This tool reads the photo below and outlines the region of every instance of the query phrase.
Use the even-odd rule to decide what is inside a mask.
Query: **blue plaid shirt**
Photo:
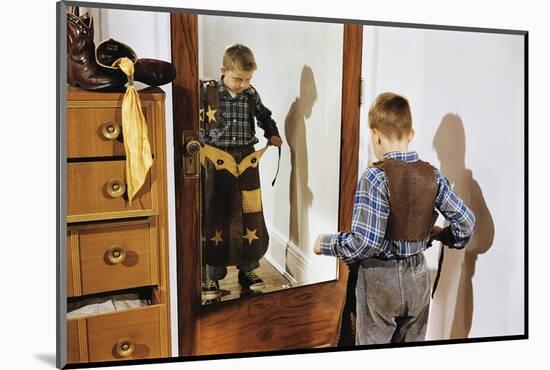
[[[256,119],[258,126],[264,130],[264,136],[268,139],[274,135],[279,136],[275,121],[271,118],[272,112],[263,105],[259,93],[251,86],[242,92],[233,97],[225,86],[223,80],[223,75],[218,82],[218,89],[220,116],[220,125],[216,128],[211,128],[208,133],[201,130],[201,140],[206,143],[217,147],[226,148],[246,146],[252,146],[259,142],[255,135],[255,126],[254,117]],[[249,106],[250,101],[255,105],[252,111]]]
[[[351,263],[371,257],[376,257],[387,259],[407,257],[422,252],[427,246],[428,240],[414,241],[392,241],[384,238],[389,214],[388,185],[384,171],[376,167],[369,167],[362,175],[356,188],[351,232],[341,232],[334,234],[322,234],[321,239],[321,254],[335,256],[347,263]],[[455,243],[449,247],[461,248],[468,242],[475,228],[475,216],[452,189],[447,179],[436,168],[436,178],[438,190],[436,201],[436,208],[449,222]],[[406,153],[395,151],[384,154],[382,159],[391,158],[408,162],[413,162],[419,159],[416,152],[410,152]]]

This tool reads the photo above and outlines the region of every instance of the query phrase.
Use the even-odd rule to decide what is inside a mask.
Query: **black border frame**
[[[57,201],[56,218],[57,241],[56,260],[56,309],[56,367],[63,369],[92,368],[99,367],[165,363],[258,357],[298,354],[323,353],[377,349],[491,342],[529,339],[529,251],[528,247],[529,215],[529,155],[528,151],[529,139],[529,56],[529,31],[504,29],[434,25],[414,23],[390,22],[277,14],[223,11],[215,10],[90,2],[70,1],[61,0],[56,3],[56,34],[57,58],[56,75],[57,79],[56,94],[56,111],[57,131],[56,154]],[[265,19],[329,23],[342,23],[403,28],[517,35],[524,36],[524,194],[524,334],[516,335],[426,341],[409,343],[366,345],[343,347],[331,347],[274,351],[248,352],[216,355],[176,356],[165,358],[113,361],[91,362],[75,364],[66,364],[66,278],[66,254],[66,238],[66,164],[66,134],[65,130],[66,116],[66,64],[61,62],[66,59],[66,19],[65,14],[67,6],[158,12],[180,13]]]

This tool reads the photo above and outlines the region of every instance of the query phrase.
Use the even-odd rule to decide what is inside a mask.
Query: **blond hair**
[[[255,71],[257,67],[254,56],[250,48],[244,45],[240,44],[235,44],[226,48],[223,57],[223,67],[228,70],[235,70],[237,69],[246,72]]]
[[[368,114],[369,128],[377,130],[390,137],[394,137],[400,139],[405,135],[411,134],[412,126],[412,117],[410,107],[407,99],[401,96],[391,92],[386,92],[377,96],[370,108]]]

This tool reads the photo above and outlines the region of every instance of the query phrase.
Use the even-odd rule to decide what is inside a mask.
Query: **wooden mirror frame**
[[[291,289],[205,306],[201,306],[201,271],[199,178],[183,178],[183,131],[198,131],[198,14],[174,12],[171,16],[172,59],[177,71],[177,77],[172,83],[173,97],[174,163],[175,170],[177,253],[177,271],[179,356],[183,356],[273,351],[336,346],[338,342],[349,270],[347,265],[339,261],[337,280],[296,287]],[[363,26],[359,24],[344,24],[343,51],[342,116],[338,230],[350,230],[358,167],[360,100],[360,86]],[[263,16],[246,15],[259,18]]]

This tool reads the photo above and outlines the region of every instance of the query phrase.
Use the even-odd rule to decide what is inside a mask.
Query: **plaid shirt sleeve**
[[[445,178],[438,169],[436,172],[436,178],[439,184],[438,195],[436,199],[436,207],[449,222],[452,235],[454,242],[449,247],[460,249],[469,241],[475,229],[475,215],[466,205],[463,201],[453,190],[446,177]]]
[[[382,251],[389,210],[387,191],[384,180],[383,172],[378,168],[370,167],[361,178],[356,189],[351,232],[341,232],[334,234],[322,234],[320,244],[322,254],[336,257],[347,263],[352,263],[380,253]]]
[[[262,102],[259,94],[257,90],[255,90],[256,101],[255,114],[257,121],[258,126],[264,130],[264,137],[269,138],[274,135],[280,136],[278,130],[276,126],[276,122],[272,118],[272,112],[268,108],[264,106]]]

